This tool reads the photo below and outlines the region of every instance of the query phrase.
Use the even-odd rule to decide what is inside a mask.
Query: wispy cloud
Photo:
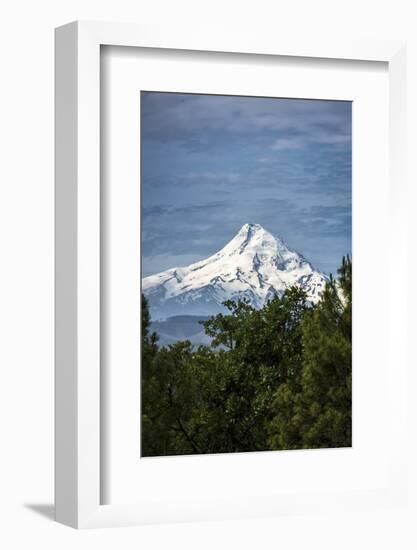
[[[178,177],[178,182],[222,182],[233,183],[237,182],[241,179],[241,175],[239,173],[231,172],[191,172]]]
[[[174,140],[198,149],[208,145],[215,134],[242,136],[268,134],[276,134],[300,132],[310,141],[314,141],[313,136],[323,132],[329,134],[350,131],[350,103],[313,100],[308,101],[304,100],[257,98],[222,96],[153,93],[143,92],[142,97],[142,116],[144,137],[161,141]],[[278,135],[276,140],[289,138]]]
[[[280,138],[275,140],[270,147],[273,150],[279,151],[301,149],[310,145],[319,145],[342,146],[350,145],[351,137],[349,133],[327,132],[322,129],[316,129],[315,131],[309,134],[301,136],[296,136]]]
[[[306,144],[306,140],[296,137],[291,137],[289,138],[280,138],[274,141],[271,146],[271,149],[280,151],[285,150],[290,150],[299,149],[303,148]]]

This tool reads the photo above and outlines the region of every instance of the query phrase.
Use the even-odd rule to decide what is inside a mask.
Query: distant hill
[[[152,322],[150,328],[151,331],[155,331],[159,336],[159,340],[158,344],[161,346],[166,346],[180,340],[190,340],[192,344],[197,345],[204,344],[209,346],[211,339],[204,333],[204,328],[200,322],[208,320],[208,316],[179,315],[170,317],[165,320],[161,320]]]

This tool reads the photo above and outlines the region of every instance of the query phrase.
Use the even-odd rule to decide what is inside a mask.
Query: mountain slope
[[[281,295],[288,287],[296,285],[304,289],[312,303],[317,302],[326,282],[326,277],[314,269],[306,259],[295,251],[290,251],[279,237],[275,237],[258,224],[245,224],[236,235],[223,249],[206,259],[185,267],[178,267],[144,278],[142,282],[142,290],[148,299],[153,319],[160,319],[175,315],[210,315],[224,311],[223,302],[229,299],[247,298],[254,307],[259,308],[275,295]]]

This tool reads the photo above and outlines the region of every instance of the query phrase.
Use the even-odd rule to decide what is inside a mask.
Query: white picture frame
[[[56,29],[56,431],[56,520],[76,528],[112,526],[190,519],[174,510],[159,514],[151,504],[147,513],[133,504],[101,505],[101,423],[100,374],[100,49],[102,45],[273,55],[341,60],[380,61],[388,63],[389,77],[389,114],[390,186],[395,204],[391,221],[393,235],[399,239],[405,232],[404,200],[405,104],[405,45],[400,42],[376,41],[342,41],[336,42],[295,40],[291,43],[268,34],[255,34],[219,29],[214,36],[210,29],[199,28],[178,30],[166,28],[107,23],[75,22]],[[221,509],[211,510],[209,505],[192,519],[236,517],[240,515],[263,515],[292,511],[308,511],[320,507],[357,505],[357,500],[346,495],[330,496],[323,493],[318,500],[316,495],[297,503],[297,494],[289,495],[285,505],[266,499],[259,499],[249,508],[237,509],[231,513]],[[385,491],[362,492],[358,497],[365,506],[373,506],[377,502],[392,506],[403,502],[406,490],[404,438],[400,431],[397,451],[390,467],[392,471]],[[403,342],[399,342],[398,377],[392,384],[392,398],[397,415],[395,419],[396,425],[405,426],[406,358]],[[390,304],[390,314],[403,318],[405,314],[405,296],[400,295],[398,300]],[[406,250],[400,249],[400,254],[406,257]]]

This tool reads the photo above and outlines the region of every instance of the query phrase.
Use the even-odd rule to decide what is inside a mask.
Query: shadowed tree
[[[351,446],[352,341],[352,264],[350,258],[345,257],[338,271],[338,280],[331,278],[318,305],[306,313],[302,322],[303,367],[300,383],[294,384],[292,379],[277,389],[274,402],[275,416],[270,427],[270,447],[287,449],[296,448],[345,447]]]

